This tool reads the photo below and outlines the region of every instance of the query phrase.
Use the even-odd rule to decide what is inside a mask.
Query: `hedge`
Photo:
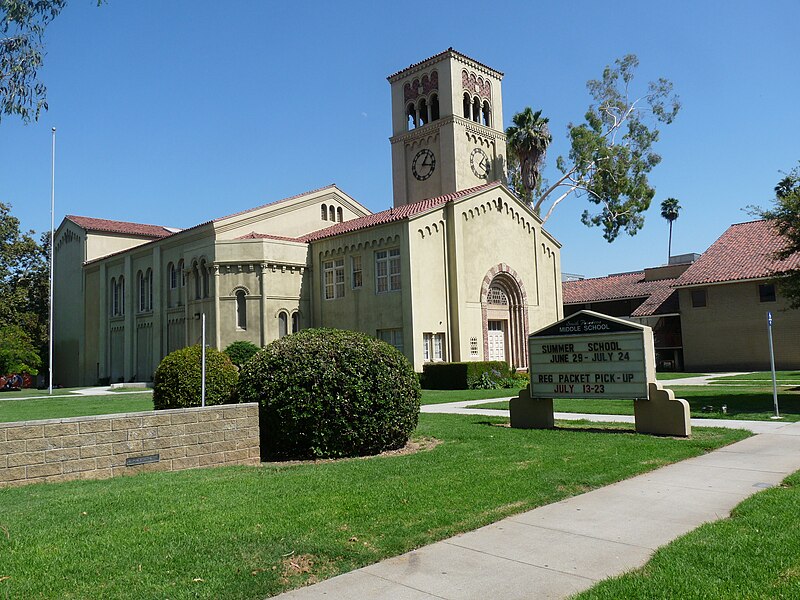
[[[472,362],[442,363],[428,363],[424,365],[421,381],[423,388],[428,389],[448,390],[461,389],[472,389],[480,387],[501,387],[502,380],[510,378],[512,374],[507,363],[503,361],[474,361]]]
[[[156,370],[154,377],[153,403],[155,410],[201,406],[201,345],[195,345],[177,350],[167,355],[161,362]],[[206,348],[206,406],[236,402],[232,397],[237,380],[237,370],[227,355],[212,348]]]

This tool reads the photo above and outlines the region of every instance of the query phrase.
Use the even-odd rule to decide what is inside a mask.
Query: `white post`
[[[202,319],[201,325],[202,331],[201,354],[201,406],[205,408],[206,384],[206,316],[204,312],[201,317]]]
[[[53,326],[54,304],[53,300],[54,296],[54,264],[53,260],[54,254],[54,191],[55,157],[56,128],[52,127],[52,134],[51,171],[51,218],[49,268],[49,343],[48,347],[49,361],[49,377],[48,394],[52,396],[53,388]]]
[[[776,374],[775,367],[772,328],[773,319],[771,311],[768,311],[767,315],[768,325],[768,333],[770,352],[770,359],[772,379],[773,389],[773,395],[775,414],[772,418],[775,419],[780,419],[777,391]]]

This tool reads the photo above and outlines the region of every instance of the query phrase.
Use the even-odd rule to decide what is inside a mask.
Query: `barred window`
[[[508,305],[508,299],[504,291],[500,288],[496,286],[490,286],[488,293],[488,303],[496,305]]]

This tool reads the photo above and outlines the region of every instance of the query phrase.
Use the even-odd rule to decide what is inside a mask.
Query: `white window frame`
[[[381,329],[377,330],[376,335],[377,338],[390,344],[403,354],[404,350],[403,337],[403,332],[402,328],[391,328],[389,329]]]
[[[399,247],[394,249],[376,251],[375,256],[375,270],[376,292],[377,294],[399,291],[401,288],[401,274],[400,251]]]
[[[345,292],[344,271],[344,258],[326,260],[323,262],[322,277],[322,284],[323,298],[326,300],[332,300],[344,297]]]
[[[352,289],[359,289],[363,287],[363,264],[361,255],[351,256],[351,285]]]
[[[424,362],[440,362],[444,360],[444,333],[423,333],[423,358]]]

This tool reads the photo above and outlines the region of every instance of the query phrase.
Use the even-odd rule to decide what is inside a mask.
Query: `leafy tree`
[[[66,0],[0,0],[0,119],[4,115],[17,115],[27,124],[31,119],[37,120],[42,110],[47,110],[46,87],[38,78],[38,70],[43,64],[44,51],[43,38],[47,25],[58,16],[66,4]],[[98,0],[97,5],[102,4],[104,0]]]
[[[661,202],[661,216],[669,222],[668,263],[671,256],[671,246],[673,223],[679,216],[680,211],[682,207],[680,205],[678,200],[674,198],[668,198]]]
[[[556,164],[561,176],[550,186],[534,196],[533,209],[540,215],[545,203],[550,203],[543,221],[547,221],[557,206],[573,193],[600,207],[595,215],[585,210],[581,221],[588,226],[602,226],[606,241],[612,242],[622,230],[633,236],[644,224],[644,213],[649,207],[655,192],[646,176],[660,161],[661,157],[653,151],[653,146],[659,137],[658,125],[671,123],[680,109],[678,98],[673,94],[671,82],[662,78],[650,83],[640,96],[632,96],[634,75],[639,63],[635,55],[629,54],[604,69],[601,79],[587,81],[587,88],[593,100],[585,115],[585,122],[578,125],[569,123],[568,131],[571,147],[568,157],[559,157]]]
[[[792,308],[800,308],[800,164],[779,181],[775,188],[775,200],[772,208],[767,210],[756,207],[751,207],[751,211],[762,218],[772,221],[779,234],[784,238],[786,243],[783,249],[774,254],[774,259],[782,261],[793,259],[789,264],[780,270],[776,279],[778,285],[782,292],[789,300]]]
[[[0,328],[0,375],[27,373],[33,375],[38,374],[38,368],[41,364],[41,360],[30,338],[22,328],[16,325],[6,325]]]
[[[547,148],[552,140],[552,136],[549,131],[548,124],[549,119],[541,116],[541,110],[534,113],[530,107],[526,107],[522,112],[515,114],[512,118],[513,125],[506,129],[509,166],[509,183],[526,202],[531,203],[534,194],[542,183],[541,173]]]
[[[32,236],[33,232],[21,233],[19,220],[11,214],[11,206],[0,202],[0,327],[17,326],[26,333],[38,355],[42,357],[47,357],[49,310],[49,234],[42,235],[42,242],[38,244]]]

